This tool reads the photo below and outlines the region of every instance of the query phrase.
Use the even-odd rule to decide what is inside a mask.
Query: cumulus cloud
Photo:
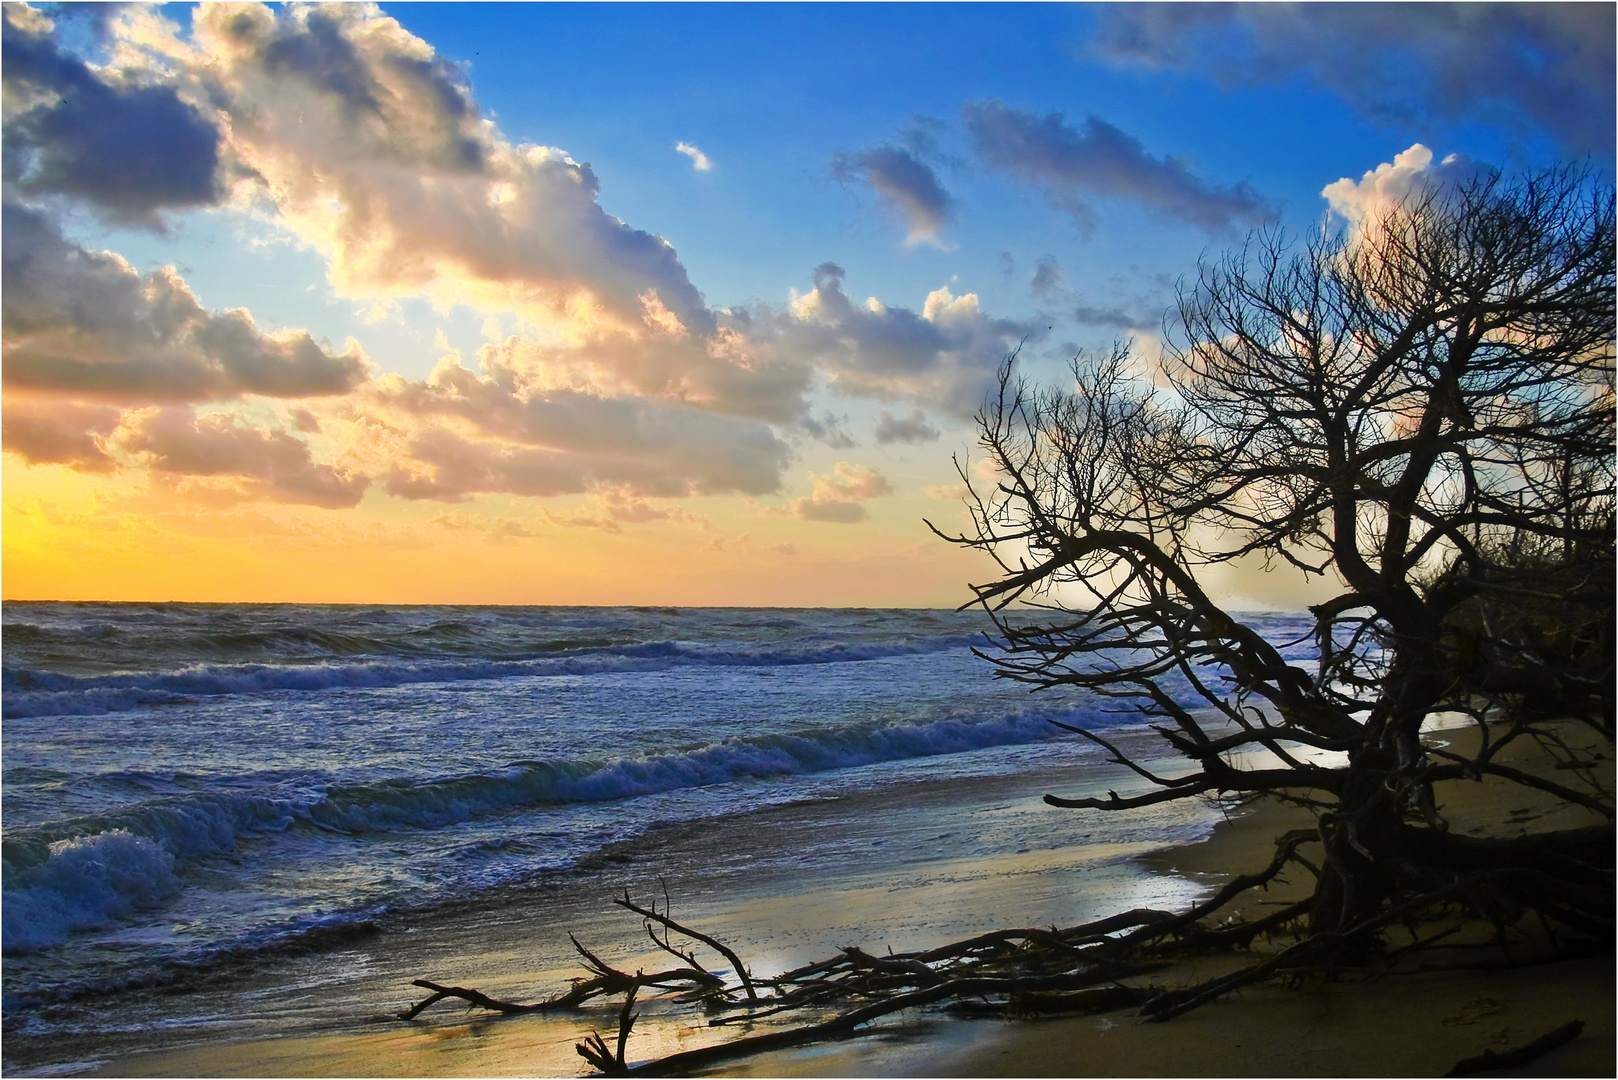
[[[813,384],[815,372],[807,358],[781,355],[767,339],[758,337],[771,318],[767,310],[758,321],[747,312],[723,312],[720,328],[705,338],[662,326],[656,310],[648,313],[647,323],[659,329],[634,339],[604,338],[570,344],[541,343],[514,335],[479,351],[480,362],[485,370],[505,372],[518,381],[537,381],[553,387],[586,388],[606,396],[636,395],[679,401],[714,411],[786,424],[798,420],[805,408],[804,396]]]
[[[440,365],[428,380],[414,383],[393,375],[382,380],[367,401],[382,429],[396,434],[381,450],[391,462],[383,479],[388,492],[406,497],[458,501],[482,491],[553,497],[617,486],[629,495],[669,497],[737,492],[755,495],[776,491],[791,452],[767,423],[718,414],[681,403],[632,398],[608,398],[577,390],[553,389],[519,379],[509,370],[481,376],[452,361]]]
[[[1310,4],[1256,3],[1192,5],[1143,3],[1101,7],[1091,48],[1116,62],[1207,73],[1227,86],[1281,81],[1303,74],[1378,119],[1413,125],[1428,119],[1504,121],[1519,130],[1549,131],[1570,151],[1609,154],[1613,148],[1615,15],[1612,4],[1553,3],[1445,4]]]
[[[826,263],[813,272],[814,289],[796,299],[788,310],[755,329],[756,337],[769,332],[775,348],[783,356],[808,360],[830,373],[833,391],[892,399],[906,396],[956,415],[971,417],[981,404],[1002,359],[1039,328],[1029,324],[991,318],[980,309],[976,294],[954,295],[946,285],[928,294],[920,313],[871,299],[857,306],[843,290],[844,272],[837,264]]]
[[[700,172],[712,171],[713,165],[711,161],[699,148],[692,144],[681,141],[675,145],[676,151],[690,158],[694,170]]]
[[[510,144],[480,115],[462,72],[370,4],[269,8],[256,5],[199,8],[193,20],[194,70],[229,121],[230,150],[262,180],[261,191],[299,234],[331,259],[331,282],[344,295],[380,297],[426,294],[441,302],[514,312],[534,323],[576,337],[645,335],[644,300],[651,298],[687,331],[705,335],[714,321],[669,243],[607,214],[596,202],[600,184],[593,171],[556,148]]]
[[[549,371],[556,382],[589,386],[606,395],[641,394],[692,402],[710,409],[787,422],[801,414],[813,374],[750,345],[742,327],[707,307],[672,247],[661,237],[632,227],[601,209],[596,173],[555,147],[510,144],[480,113],[462,72],[371,5],[199,8],[184,63],[227,119],[229,154],[259,180],[255,189],[284,223],[328,258],[330,282],[339,294],[379,302],[413,295],[516,317],[527,330],[506,361]]]
[[[110,220],[128,224],[156,224],[161,210],[212,204],[221,197],[219,133],[215,120],[183,98],[173,83],[153,80],[150,73],[101,72],[58,48],[49,19],[21,5],[7,4],[0,25],[0,70],[4,101],[4,175],[7,186],[29,195],[63,195],[85,200]]]
[[[247,393],[289,398],[339,394],[356,387],[367,375],[367,362],[355,344],[339,355],[315,343],[306,331],[271,336],[258,329],[246,311],[208,312],[170,267],[141,276],[116,254],[90,252],[66,240],[47,215],[8,201],[4,206],[0,245],[5,287],[0,294],[0,325],[5,345],[4,383],[7,388],[134,404],[228,399]]]
[[[779,512],[810,521],[850,524],[865,521],[869,515],[863,503],[873,498],[891,494],[893,490],[889,482],[874,468],[838,461],[829,475],[810,474],[812,494],[788,502]]]
[[[185,32],[139,5],[106,19],[106,65],[74,58],[37,10],[7,7],[3,326],[9,450],[27,461],[54,461],[91,472],[136,465],[161,478],[190,478],[232,496],[352,506],[372,481],[399,497],[453,502],[492,492],[535,496],[622,493],[598,518],[616,523],[658,510],[644,499],[776,492],[793,454],[782,435],[804,431],[838,447],[854,445],[842,423],[810,416],[809,397],[822,389],[970,417],[1003,358],[1035,328],[985,314],[975,294],[939,287],[916,309],[849,300],[834,264],[816,270],[813,289],[784,306],[710,310],[669,244],[604,212],[595,173],[556,147],[512,144],[476,107],[464,73],[371,4],[266,6],[199,6]],[[336,292],[382,306],[406,296],[475,307],[517,332],[480,350],[477,371],[454,361],[425,381],[375,380],[356,344],[339,353],[302,331],[266,332],[246,310],[208,311],[172,267],[141,274],[117,255],[76,245],[56,222],[77,205],[118,220],[161,226],[166,212],[213,203],[276,223],[323,255]],[[890,155],[847,162],[924,235],[936,236],[950,202],[918,155],[924,140]],[[98,101],[129,132],[162,146],[164,155],[108,167],[117,142],[87,109]],[[896,438],[930,432],[920,409],[883,429]],[[174,406],[237,402],[253,396],[285,399],[232,412]],[[852,515],[859,502],[825,495],[811,512]]]
[[[338,508],[357,505],[370,483],[370,477],[349,470],[315,462],[308,444],[286,431],[255,427],[228,413],[199,415],[186,406],[168,406],[139,411],[128,418],[116,437],[119,448],[157,473],[189,477],[218,477],[236,482],[243,497]]]
[[[877,444],[906,443],[921,443],[935,441],[940,437],[940,432],[926,422],[926,416],[922,410],[914,409],[906,418],[897,417],[886,411],[882,411],[875,433]]]
[[[925,242],[937,244],[940,232],[950,219],[954,202],[943,188],[932,168],[905,149],[889,146],[878,147],[835,155],[832,164],[833,175],[842,183],[860,179],[873,190],[885,204],[900,215],[907,228],[907,246]]]
[[[1262,222],[1270,213],[1263,200],[1246,182],[1223,188],[1197,177],[1182,159],[1151,156],[1138,139],[1091,114],[1079,128],[1069,124],[1062,113],[1054,112],[1042,116],[991,101],[963,105],[962,119],[980,160],[990,168],[1041,188],[1054,208],[1068,213],[1083,230],[1093,229],[1095,216],[1088,199],[1101,198],[1133,201],[1161,216],[1214,230]]]
[[[1433,152],[1421,143],[1416,143],[1387,162],[1365,172],[1359,181],[1344,177],[1326,186],[1321,192],[1333,214],[1355,227],[1372,220],[1415,195],[1444,184],[1466,179],[1475,169],[1473,163],[1453,153],[1435,165]]]
[[[114,407],[65,402],[9,400],[5,403],[0,432],[3,437],[3,448],[30,464],[66,464],[80,472],[103,473],[114,471],[118,465],[107,449],[106,440],[122,419],[122,411]]]

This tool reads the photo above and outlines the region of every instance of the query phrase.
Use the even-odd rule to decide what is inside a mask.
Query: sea
[[[239,974],[261,990],[280,964],[327,953],[399,955],[408,934],[446,927],[469,911],[561,902],[604,906],[622,871],[710,894],[774,879],[803,883],[877,857],[889,866],[964,862],[1091,842],[1121,854],[1193,840],[1210,830],[1219,809],[1193,801],[1126,816],[1045,808],[1037,796],[1140,787],[1097,746],[1052,722],[1090,729],[1149,759],[1158,743],[1129,702],[994,678],[989,623],[981,611],[5,602],[2,621],[3,1003],[7,1072],[68,1073],[97,1062],[97,1039],[164,1022],[203,1038],[230,1038],[243,1022]],[[1117,902],[1119,873],[1158,903],[1187,899],[1203,886],[1113,869],[1106,902]],[[1270,640],[1289,644],[1308,631],[1307,617],[1269,613],[1252,618]],[[1084,879],[1052,902],[1051,920],[1085,914]],[[207,1005],[173,996],[197,985],[238,987]],[[290,1006],[253,1029],[273,1034],[300,1020]]]

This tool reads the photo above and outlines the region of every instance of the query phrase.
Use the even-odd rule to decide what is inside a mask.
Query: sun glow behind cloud
[[[1008,352],[1037,369],[1075,347],[1062,334],[1149,333],[1167,295],[1099,287],[1084,246],[1107,242],[1111,213],[1137,213],[1194,244],[1270,218],[1276,202],[1243,172],[1208,167],[1091,109],[989,97],[947,103],[959,121],[931,120],[892,98],[893,132],[828,140],[810,183],[865,207],[886,272],[830,218],[769,299],[742,293],[714,303],[687,265],[712,265],[713,237],[688,227],[662,236],[654,199],[622,217],[624,163],[597,169],[551,133],[565,112],[495,115],[473,94],[470,72],[374,5],[197,7],[186,27],[155,7],[90,13],[7,4],[5,27],[5,560],[7,596],[827,603],[959,603],[974,564],[921,528],[951,478],[949,455],[971,441],[970,419]],[[646,142],[661,155],[639,182],[690,185],[665,201],[720,199],[721,224],[759,221],[788,165],[765,174],[743,140],[690,120]],[[273,318],[193,265],[191,237],[205,235],[318,260],[319,278],[275,283],[350,314],[315,333],[285,304]],[[1045,229],[1022,258],[1021,294],[997,288],[997,272],[956,274],[983,245],[975,219],[1009,192],[1025,217],[1069,230],[1058,244]],[[390,346],[415,334],[438,358],[408,374]],[[1326,189],[1328,199],[1371,197],[1366,183]],[[479,341],[443,333],[454,322],[483,328]],[[1418,145],[1383,169],[1410,172]],[[670,145],[691,167],[669,168]]]

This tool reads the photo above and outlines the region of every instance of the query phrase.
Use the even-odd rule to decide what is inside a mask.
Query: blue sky
[[[1129,338],[1150,359],[1177,280],[1256,229],[1337,227],[1357,208],[1479,165],[1510,169],[1579,160],[1610,176],[1613,152],[1612,5],[455,5],[85,10],[6,5],[6,495],[8,596],[108,589],[196,598],[475,599],[500,595],[515,574],[551,584],[522,591],[525,600],[949,603],[971,566],[932,547],[920,518],[950,520],[951,454],[971,447],[971,414],[1001,357],[1021,341],[1028,371],[1050,377],[1073,351]],[[116,520],[150,539],[125,553],[122,576],[86,583],[53,551],[98,550],[97,529]],[[491,567],[437,591],[422,586],[422,569],[473,552]],[[300,567],[308,590],[286,593],[287,567]],[[97,126],[110,109],[121,118],[117,138]],[[639,567],[640,593],[611,567]]]

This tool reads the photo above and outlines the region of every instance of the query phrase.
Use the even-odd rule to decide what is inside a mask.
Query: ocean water
[[[3,995],[8,1033],[44,1038],[68,1029],[57,1004],[95,997],[98,1023],[116,1024],[119,995],[174,979],[175,972],[257,965],[408,913],[418,919],[510,889],[558,889],[653,830],[684,829],[700,860],[703,838],[772,808],[787,823],[828,805],[903,805],[908,792],[950,792],[955,804],[1023,777],[1108,776],[1093,745],[1049,723],[1057,719],[1144,747],[1148,732],[1126,704],[999,681],[971,648],[984,646],[982,613],[941,611],[12,603],[3,612]],[[1053,812],[1051,818],[986,826],[914,854],[915,859],[988,855],[1071,841],[1076,815]],[[865,817],[851,815],[788,853],[763,844],[728,856],[743,875],[781,856],[803,874],[864,844]],[[1117,825],[1105,840],[1173,842],[1207,829],[1213,811],[1191,804]],[[1289,640],[1305,627],[1297,617],[1273,615],[1259,621],[1271,640]]]

